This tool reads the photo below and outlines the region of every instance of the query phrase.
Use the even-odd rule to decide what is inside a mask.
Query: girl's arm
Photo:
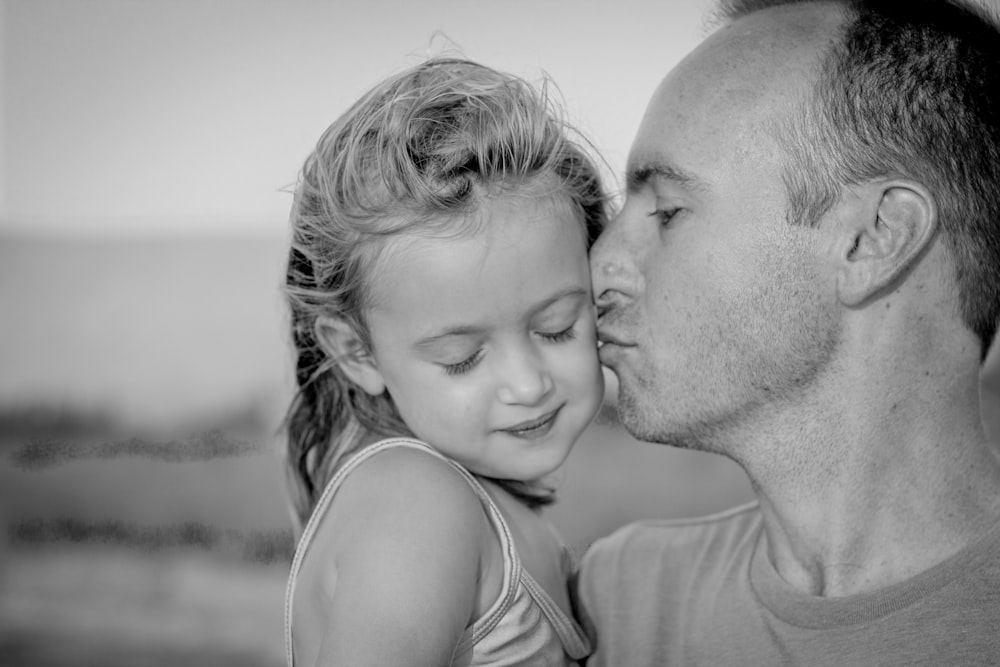
[[[335,582],[323,577],[329,585],[329,623],[319,651],[319,666],[448,665],[465,628],[474,620],[484,541],[489,535],[489,526],[479,501],[467,482],[448,464],[418,451],[401,448],[381,453],[358,468],[345,480],[327,517],[335,547],[330,552],[335,561]]]

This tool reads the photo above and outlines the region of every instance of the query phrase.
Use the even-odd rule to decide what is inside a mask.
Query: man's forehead
[[[725,36],[736,41],[747,41],[751,49],[760,52],[776,49],[796,48],[803,45],[822,49],[841,34],[845,23],[846,15],[844,5],[838,2],[816,1],[785,3],[747,13],[721,26],[713,35]]]
[[[839,10],[821,3],[809,3],[785,8],[777,7],[744,17],[712,34],[669,72],[655,91],[643,120],[643,134],[653,137],[664,123],[711,130],[706,121],[739,125],[756,122],[762,115],[771,118],[810,96],[820,70],[826,43],[836,38],[830,31],[843,22]],[[812,35],[823,34],[826,41],[816,42]],[[809,16],[816,16],[815,24],[805,25]]]
[[[683,60],[667,77],[673,76],[675,72],[689,78],[725,81],[730,89],[759,89],[762,84],[786,80],[790,77],[814,77],[828,48],[839,39],[844,22],[844,10],[836,3],[806,2],[776,6],[746,15],[720,28],[710,35]]]

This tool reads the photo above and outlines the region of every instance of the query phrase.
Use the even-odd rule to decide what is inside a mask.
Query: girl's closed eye
[[[473,369],[483,357],[483,349],[478,349],[470,356],[456,363],[442,364],[445,370],[448,375],[459,375],[467,373]],[[538,331],[537,335],[547,342],[556,343],[560,343],[576,338],[575,323],[564,329],[553,332]]]
[[[442,364],[445,370],[448,375],[460,375],[468,372],[477,365],[482,357],[483,349],[478,349],[470,356],[456,363],[450,364]]]
[[[563,330],[552,333],[544,332],[538,332],[538,335],[545,340],[551,342],[562,342],[576,338],[575,323],[574,324]]]

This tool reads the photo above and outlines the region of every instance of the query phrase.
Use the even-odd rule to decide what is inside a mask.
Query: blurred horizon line
[[[227,220],[201,221],[191,220],[178,223],[176,219],[157,218],[129,219],[81,219],[63,222],[54,222],[50,220],[33,220],[0,218],[0,241],[68,241],[79,242],[167,240],[175,239],[189,241],[242,238],[253,240],[281,241],[288,237],[290,229],[287,220],[275,221],[256,220],[250,221],[233,221]]]

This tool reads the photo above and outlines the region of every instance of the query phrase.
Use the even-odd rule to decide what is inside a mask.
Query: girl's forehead
[[[409,219],[399,225],[400,232],[386,235],[380,240],[379,256],[389,256],[399,252],[406,252],[415,247],[428,247],[437,244],[449,244],[467,239],[483,244],[508,240],[516,226],[511,222],[527,220],[534,224],[549,225],[572,217],[583,231],[586,224],[566,188],[555,184],[553,179],[539,177],[530,182],[504,188],[480,195],[474,203],[454,212],[427,215],[414,213]]]
[[[460,298],[463,294],[471,297],[479,292],[486,298],[500,299],[517,289],[538,290],[553,282],[577,281],[585,274],[589,275],[586,263],[586,234],[580,218],[571,206],[559,206],[540,198],[521,198],[514,196],[493,200],[478,213],[477,219],[457,233],[423,233],[416,231],[387,238],[376,266],[370,267],[367,281],[373,307],[399,302],[401,298],[416,299],[433,293],[437,299]]]

